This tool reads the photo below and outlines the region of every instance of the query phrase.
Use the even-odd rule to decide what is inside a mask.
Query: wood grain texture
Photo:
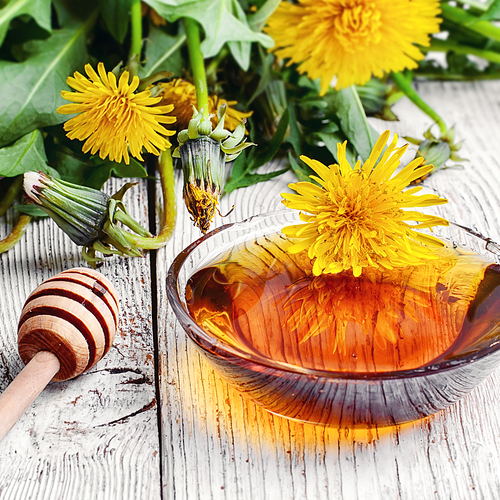
[[[500,498],[500,374],[498,370],[461,402],[431,418],[391,429],[352,430],[327,428],[294,422],[270,414],[243,398],[214,372],[188,341],[167,302],[165,284],[168,267],[178,252],[201,235],[192,225],[182,203],[181,181],[177,178],[178,217],[174,237],[165,249],[157,253],[158,298],[159,370],[161,393],[163,495],[165,499],[289,500],[314,499],[402,499],[407,500],[448,499],[480,500]],[[498,133],[500,82],[457,83],[417,82],[419,92],[442,116],[447,124],[456,126],[457,140],[465,139],[461,154],[468,159],[463,168],[445,169],[424,182],[428,188],[449,199],[449,204],[437,207],[435,213],[473,228],[500,241],[500,143]],[[281,207],[279,195],[294,178],[289,172],[278,179],[234,192],[222,199],[221,212],[226,213],[234,203],[236,209],[225,219],[216,216],[215,226]],[[392,123],[370,120],[379,133],[388,128],[402,135],[419,137],[432,122],[405,99],[394,107],[401,121]]]
[[[156,408],[153,337],[151,311],[151,279],[149,258],[129,259],[113,258],[99,270],[114,284],[120,298],[120,319],[117,336],[107,355],[93,368],[73,381],[50,384],[24,415],[0,445],[0,500],[111,499],[152,499],[160,497],[159,441]],[[17,326],[22,307],[27,297],[41,282],[63,270],[79,266],[87,267],[78,249],[51,220],[46,219],[32,224],[19,244],[12,250],[0,256],[0,393],[21,370],[23,365],[17,351]],[[145,182],[127,193],[126,201],[132,216],[147,225],[147,192]],[[112,180],[107,187],[110,193],[117,191],[124,181]],[[3,236],[9,229],[3,220],[0,229]]]
[[[497,499],[500,495],[500,376],[498,370],[461,402],[433,417],[393,429],[346,430],[301,424],[268,413],[244,398],[222,380],[188,342],[166,300],[165,279],[170,264],[178,252],[199,236],[182,204],[180,175],[177,184],[178,218],[174,236],[166,248],[158,252],[156,262],[159,351],[160,405],[156,404],[152,322],[151,273],[148,259],[113,259],[102,268],[121,296],[121,321],[117,337],[108,354],[91,371],[72,381],[50,385],[0,445],[0,500],[52,499],[157,499],[223,499],[232,500],[287,499],[424,499]],[[426,186],[451,200],[449,204],[435,208],[435,212],[500,240],[500,142],[498,136],[500,82],[462,83],[418,83],[422,96],[438,110],[448,124],[456,124],[457,138],[466,140],[461,154],[470,160],[461,168],[445,170],[426,180]],[[83,264],[78,250],[50,220],[34,223],[18,246],[0,257],[0,392],[23,367],[16,348],[17,323],[24,300],[40,282],[65,269]],[[216,217],[215,226],[281,207],[279,195],[294,178],[289,172],[278,179],[234,192],[222,200],[221,213],[226,213],[234,203],[236,209],[226,218]],[[402,135],[419,136],[432,123],[405,99],[394,107],[402,122],[388,124],[371,120],[379,133],[388,127]],[[126,195],[133,216],[143,222],[148,219],[145,183]],[[158,436],[156,410],[161,412],[161,447]],[[108,187],[111,193],[122,183],[113,180]],[[0,237],[7,233],[7,223],[1,222]]]

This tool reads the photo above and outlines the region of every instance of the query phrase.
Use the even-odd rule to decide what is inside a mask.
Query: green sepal
[[[151,234],[130,216],[122,200],[125,193],[137,183],[126,183],[114,196],[109,196],[103,192],[95,189],[74,184],[53,178],[42,173],[28,172],[25,176],[25,190],[29,198],[52,218],[65,233],[77,244],[83,247],[82,253],[84,258],[94,267],[103,259],[95,255],[97,251],[104,256],[117,254],[123,256],[138,257],[143,255],[142,249],[136,246],[136,237],[151,237]],[[120,226],[125,226],[130,232]]]

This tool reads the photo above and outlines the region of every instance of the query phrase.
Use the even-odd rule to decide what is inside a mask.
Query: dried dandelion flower
[[[184,184],[183,195],[185,203],[194,223],[205,234],[209,228],[216,211],[218,211],[219,197],[224,186],[225,168],[225,163],[236,159],[242,150],[255,144],[246,141],[245,134],[245,119],[240,123],[233,133],[224,128],[225,124],[226,105],[220,105],[217,114],[217,126],[213,129],[211,119],[194,108],[194,114],[188,125],[187,129],[180,131],[177,137],[179,145],[173,152],[173,157],[180,158],[184,176]]]
[[[124,193],[135,184],[129,183],[125,184],[120,190],[111,197],[102,191],[54,178],[41,172],[25,172],[24,177],[24,190],[28,198],[51,217],[56,223],[71,239],[75,243],[83,247],[82,254],[91,266],[95,267],[104,260],[105,256],[116,255],[135,257],[143,256],[143,250],[139,244],[140,237],[150,238],[153,236],[129,215],[122,201]],[[100,258],[97,253],[103,254]]]

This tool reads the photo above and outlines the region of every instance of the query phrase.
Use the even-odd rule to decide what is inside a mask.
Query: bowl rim
[[[484,358],[500,349],[500,338],[480,350],[457,359],[439,362],[434,364],[412,369],[372,372],[350,372],[302,368],[295,365],[240,350],[209,334],[199,326],[189,313],[182,300],[177,280],[181,267],[192,252],[203,242],[222,232],[239,225],[247,224],[255,220],[263,220],[285,214],[294,213],[287,209],[283,210],[261,213],[236,222],[221,225],[192,242],[177,255],[170,266],[167,274],[166,285],[168,301],[173,310],[177,320],[189,337],[193,341],[206,352],[206,346],[198,340],[200,338],[217,350],[234,357],[269,368],[296,374],[303,374],[313,377],[333,379],[371,380],[373,381],[395,379],[404,379],[430,375],[456,369]],[[191,330],[195,330],[196,336]]]

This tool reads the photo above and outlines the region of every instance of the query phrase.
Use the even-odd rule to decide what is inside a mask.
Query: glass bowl
[[[168,300],[181,325],[200,352],[225,380],[270,412],[299,421],[325,425],[360,427],[392,425],[416,420],[438,412],[459,400],[488,376],[500,363],[500,268],[479,238],[473,238],[457,227],[443,229],[449,243],[441,258],[429,265],[393,273],[357,278],[332,275],[325,280],[312,277],[307,255],[287,253],[290,242],[280,231],[284,226],[299,222],[297,211],[283,210],[223,226],[198,239],[179,254],[171,265],[167,279]],[[475,252],[462,248],[464,243]]]

